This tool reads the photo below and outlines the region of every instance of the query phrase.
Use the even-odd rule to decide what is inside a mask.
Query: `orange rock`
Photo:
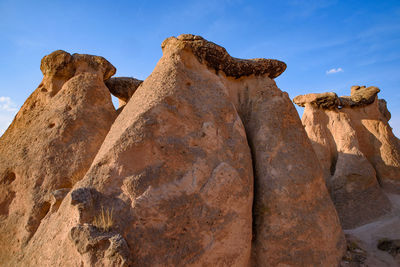
[[[344,228],[352,228],[370,222],[378,217],[387,213],[391,208],[390,203],[380,188],[382,187],[391,192],[400,192],[400,146],[389,125],[390,114],[387,110],[385,102],[377,99],[378,87],[352,86],[351,91],[351,96],[336,97],[337,101],[329,107],[315,105],[308,95],[303,97],[308,101],[299,102],[300,96],[294,99],[295,103],[305,107],[302,120],[315,151],[323,168],[325,179],[339,214]]]
[[[26,101],[10,126],[0,140],[0,262],[6,265],[11,259],[15,259],[18,252],[27,245],[35,234],[43,219],[55,213],[64,195],[78,181],[84,176],[116,116],[116,112],[112,104],[110,95],[103,81],[115,72],[115,68],[104,58],[86,55],[71,55],[63,51],[56,51],[42,59],[41,69],[44,75],[43,81]]]
[[[105,83],[106,85],[109,89],[111,93],[119,99],[119,109],[124,106],[126,105],[126,104],[137,89],[142,83],[143,81],[135,79],[136,78],[126,77],[115,77],[108,79]]]
[[[23,257],[14,259],[13,265],[156,266],[240,266],[287,265],[294,266],[337,266],[344,252],[344,238],[337,215],[326,188],[320,167],[315,165],[317,159],[292,103],[287,94],[279,90],[273,80],[286,69],[285,63],[269,59],[242,60],[231,57],[223,48],[196,35],[183,35],[166,39],[162,45],[163,55],[153,72],[135,91],[113,124],[85,176],[76,183],[70,193],[63,190],[53,192],[51,213],[46,215],[22,253]],[[52,81],[52,91],[57,91],[57,83]],[[60,57],[60,62],[69,62],[67,57]]]

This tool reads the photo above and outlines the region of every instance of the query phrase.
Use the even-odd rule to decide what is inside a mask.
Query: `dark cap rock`
[[[129,102],[128,101],[134,93],[138,87],[142,84],[143,81],[130,77],[116,77],[108,79],[105,83],[106,85],[109,89],[111,93],[119,99],[125,102]]]
[[[232,57],[229,55],[225,48],[206,40],[200,36],[189,34],[183,34],[177,37],[168,37],[162,44],[163,51],[171,45],[180,49],[186,49],[191,51],[197,58],[200,62],[206,64],[209,68],[213,69],[217,72],[222,71],[227,76],[237,78],[253,75],[258,76],[267,76],[272,79],[277,77],[284,72],[286,68],[286,64],[282,61],[271,59],[258,58],[254,59],[240,59]]]

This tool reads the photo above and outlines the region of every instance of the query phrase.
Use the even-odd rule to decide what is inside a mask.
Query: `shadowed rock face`
[[[376,87],[354,86],[351,89],[351,96],[337,97],[335,93],[312,94],[297,97],[292,101],[301,106],[305,106],[302,121],[324,171],[324,176],[344,228],[352,228],[371,221],[376,218],[387,213],[391,209],[391,205],[381,189],[382,187],[391,192],[400,192],[400,149],[398,140],[393,134],[388,122],[390,115],[384,100],[377,100],[377,94],[380,90]],[[330,95],[330,105],[320,105],[318,99]]]
[[[43,219],[56,211],[62,199],[72,186],[84,176],[116,116],[116,112],[112,104],[110,95],[103,82],[115,72],[115,68],[102,57],[75,54],[71,55],[63,51],[57,51],[43,58],[41,65],[41,69],[44,75],[42,83],[38,87],[26,101],[8,129],[0,139],[0,248],[0,261],[4,264],[16,257],[16,253],[26,246],[35,234]]]
[[[108,79],[105,83],[107,87],[108,87],[111,93],[119,99],[119,108],[123,107],[126,104],[137,89],[142,83],[143,81],[135,79],[136,78],[126,77],[115,77]]]
[[[54,194],[59,199],[57,212],[46,216],[23,252],[24,256],[12,263],[25,264],[59,265],[172,266],[188,265],[199,266],[262,266],[267,263],[273,266],[283,265],[296,266],[335,266],[340,262],[345,244],[338,219],[324,182],[321,169],[314,166],[317,159],[288,95],[278,89],[273,79],[283,72],[287,66],[281,61],[267,59],[242,60],[231,57],[224,48],[193,34],[167,38],[162,45],[163,55],[153,72],[135,91],[113,124],[87,173],[63,199],[65,192],[61,191]],[[112,213],[113,222],[110,231],[103,231],[96,221],[102,210]],[[39,243],[42,248],[41,253],[36,253]]]

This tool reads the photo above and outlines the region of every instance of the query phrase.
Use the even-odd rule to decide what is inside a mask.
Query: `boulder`
[[[43,219],[56,212],[63,198],[76,182],[82,179],[92,162],[116,116],[116,112],[112,104],[110,94],[103,81],[115,73],[115,68],[104,58],[96,56],[76,54],[72,55],[60,50],[44,57],[40,65],[44,76],[41,84],[26,101],[8,129],[0,139],[0,262],[5,265],[9,265],[10,260],[14,260],[35,235]]]
[[[302,121],[323,169],[326,182],[341,219],[344,229],[353,228],[371,221],[389,212],[391,208],[390,203],[381,188],[391,192],[400,192],[400,146],[389,125],[390,114],[386,107],[386,101],[377,99],[378,87],[352,86],[351,91],[351,96],[336,97],[335,104],[328,107],[315,105],[312,100],[313,94],[294,98],[294,102],[301,106],[305,106]],[[299,102],[299,98],[308,100]]]

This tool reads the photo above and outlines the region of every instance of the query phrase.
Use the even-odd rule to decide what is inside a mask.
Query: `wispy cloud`
[[[397,33],[400,29],[400,25],[394,24],[385,24],[381,25],[377,25],[370,27],[355,36],[359,39],[363,39],[369,41],[371,41],[371,37],[379,38],[383,36],[390,36]]]
[[[3,134],[8,127],[12,121],[17,111],[18,111],[17,106],[11,99],[10,97],[4,96],[0,96],[0,136]]]
[[[343,72],[343,70],[340,66],[339,68],[333,68],[327,71],[326,72],[327,75],[333,74],[341,72]]]
[[[31,39],[24,37],[20,37],[14,41],[16,42],[15,43],[18,47],[23,48],[41,48],[46,47],[46,43],[45,42],[32,39]]]
[[[288,2],[289,6],[291,6],[295,12],[292,13],[292,16],[297,17],[308,17],[310,16],[319,10],[322,9],[329,7],[337,3],[337,0],[292,0]]]
[[[3,111],[13,112],[17,111],[17,109],[16,104],[12,101],[10,97],[0,96],[0,110]]]

